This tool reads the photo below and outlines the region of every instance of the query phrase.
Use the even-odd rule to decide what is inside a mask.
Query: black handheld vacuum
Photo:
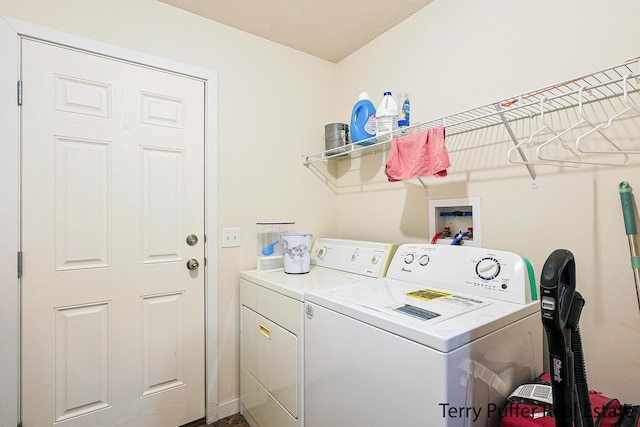
[[[547,336],[549,353],[549,365],[553,398],[553,413],[556,427],[575,427],[593,427],[594,424],[589,396],[581,339],[578,324],[580,315],[585,302],[581,295],[576,291],[575,261],[572,253],[564,249],[557,249],[549,256],[544,265],[540,279],[541,312],[543,325]]]

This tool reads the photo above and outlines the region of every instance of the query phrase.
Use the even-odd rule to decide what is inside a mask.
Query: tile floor
[[[206,421],[204,419],[187,424],[181,427],[250,427],[248,423],[241,414],[238,413],[217,421],[212,424],[206,424]]]
[[[238,413],[213,423],[212,427],[250,427],[248,423],[241,414]]]

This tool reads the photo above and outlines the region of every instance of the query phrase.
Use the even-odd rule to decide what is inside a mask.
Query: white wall
[[[447,180],[429,181],[430,195],[426,197],[417,182],[385,183],[380,171],[385,157],[378,155],[366,157],[356,174],[359,184],[337,195],[299,161],[299,155],[321,152],[323,124],[348,120],[359,91],[368,90],[377,104],[384,89],[411,93],[413,122],[431,119],[597,70],[639,55],[637,44],[640,28],[635,21],[640,11],[637,1],[546,0],[530,3],[501,0],[438,0],[339,64],[332,64],[175,9],[154,0],[0,0],[1,14],[218,72],[219,227],[240,226],[243,247],[219,251],[219,399],[221,406],[239,397],[238,271],[255,266],[255,221],[295,219],[299,231],[308,230],[317,235],[403,242],[428,240],[428,198],[481,197],[484,245],[513,250],[533,260],[539,271],[550,251],[563,246],[576,254],[579,288],[588,302],[581,321],[590,386],[626,401],[638,401],[640,377],[640,324],[616,186],[622,180],[640,182],[639,167],[583,169],[577,172],[541,172],[540,189],[532,190],[524,167],[514,168],[483,150],[471,155],[474,162],[457,167]]]
[[[508,144],[490,148],[492,133],[468,140],[477,147],[451,154],[452,165],[448,179],[428,178],[429,196],[425,196],[418,180],[385,184],[383,155],[372,155],[351,163],[351,171],[337,181],[340,237],[403,241],[430,241],[428,200],[478,196],[481,200],[483,246],[516,251],[535,263],[538,278],[547,256],[557,248],[569,249],[576,256],[578,289],[586,300],[581,323],[590,387],[632,403],[640,400],[640,318],[618,192],[619,181],[629,181],[640,193],[640,171],[637,157],[629,167],[582,167],[576,171],[536,166],[540,188],[531,190],[531,179],[523,165],[511,166],[506,159]],[[595,1],[589,0],[518,2],[507,0],[438,0],[338,64],[340,89],[339,111],[347,118],[360,90],[368,91],[376,105],[385,90],[410,93],[413,123],[427,121],[604,69],[640,55],[638,46],[640,3],[634,0]],[[636,118],[631,128],[639,151],[640,119]],[[448,147],[462,148],[453,141]],[[355,179],[361,187],[352,186]]]

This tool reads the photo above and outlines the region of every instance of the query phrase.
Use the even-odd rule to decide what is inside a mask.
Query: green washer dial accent
[[[532,300],[538,300],[536,283],[534,269],[531,263],[528,259],[523,257],[523,260],[526,266],[528,275],[531,292]]]

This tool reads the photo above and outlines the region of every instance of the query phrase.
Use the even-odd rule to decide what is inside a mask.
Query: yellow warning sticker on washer
[[[406,295],[415,298],[425,300],[427,301],[445,297],[452,296],[453,294],[443,292],[430,289],[421,289],[423,290],[418,290],[407,293]]]

